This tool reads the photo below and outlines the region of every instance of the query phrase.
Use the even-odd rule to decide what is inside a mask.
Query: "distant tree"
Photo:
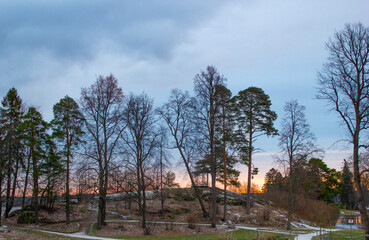
[[[117,79],[111,74],[107,77],[99,76],[94,84],[87,88],[82,88],[80,101],[81,111],[84,115],[84,121],[87,140],[86,150],[86,159],[92,159],[97,166],[98,176],[98,191],[99,199],[97,228],[100,229],[105,225],[106,207],[106,197],[109,177],[108,173],[111,162],[117,157],[118,153],[117,147],[121,134],[125,128],[125,123],[123,115],[124,105],[124,96],[122,90],[118,85]]]
[[[165,172],[165,168],[167,168],[170,162],[169,161],[171,156],[168,151],[169,146],[168,145],[168,139],[167,130],[164,126],[160,126],[159,130],[157,151],[156,158],[156,163],[159,167],[158,171],[157,171],[160,175],[160,182],[159,180],[160,186],[160,191],[161,211],[162,217],[164,217],[164,202],[165,198],[164,189],[165,185],[164,181],[165,175],[164,177]]]
[[[15,194],[17,186],[19,170],[23,162],[24,150],[22,139],[19,129],[20,124],[22,123],[22,119],[24,112],[21,99],[18,94],[16,88],[11,88],[3,99],[2,101],[1,114],[2,115],[1,122],[2,122],[1,126],[4,131],[4,143],[3,141],[4,151],[3,156],[6,160],[7,172],[6,203],[6,207],[4,216],[7,217],[13,207]]]
[[[40,191],[39,184],[39,180],[42,173],[43,164],[44,164],[46,156],[45,147],[45,142],[47,138],[47,133],[48,125],[42,118],[41,114],[34,107],[30,107],[28,111],[24,117],[24,120],[20,127],[24,133],[25,137],[25,143],[29,150],[29,157],[31,165],[32,173],[33,188],[32,193],[32,197],[33,207],[35,211],[35,224],[38,225],[39,223],[39,213],[38,215],[39,207],[39,203],[38,196]]]
[[[53,136],[58,140],[61,145],[62,150],[62,154],[64,158],[66,166],[66,189],[65,193],[66,207],[66,224],[70,224],[70,163],[73,156],[73,151],[78,144],[82,141],[83,129],[83,117],[78,105],[73,99],[68,96],[66,96],[53,106],[54,118],[51,123],[53,128]]]
[[[208,155],[210,163],[211,187],[211,225],[214,229],[216,226],[216,203],[217,199],[216,182],[216,171],[215,144],[215,140],[216,116],[220,110],[220,106],[216,100],[217,98],[217,89],[220,86],[225,84],[226,79],[218,73],[217,69],[213,66],[208,66],[206,70],[194,76],[195,106],[195,117],[198,122],[197,126],[199,131],[206,140],[204,148],[204,156]]]
[[[239,184],[238,177],[240,172],[233,167],[238,162],[237,159],[228,153],[233,141],[233,122],[231,106],[231,100],[232,94],[230,90],[223,85],[218,85],[216,89],[216,105],[219,105],[219,110],[216,117],[217,118],[216,123],[215,129],[216,133],[216,145],[218,145],[216,152],[221,152],[222,159],[220,169],[217,179],[218,181],[222,181],[224,188],[223,217],[223,221],[226,222],[227,220],[227,185],[233,185],[238,186]],[[221,151],[219,151],[219,145],[221,145]]]
[[[313,186],[306,190],[318,191],[318,199],[323,200],[327,202],[332,202],[333,197],[337,196],[341,189],[341,185],[340,181],[341,177],[341,173],[336,171],[337,170],[333,168],[329,168],[323,160],[319,158],[311,158],[308,162],[306,171],[309,175],[305,180],[305,188],[312,184]],[[314,183],[315,181],[315,187]]]
[[[354,195],[353,176],[352,172],[351,172],[347,162],[348,161],[344,160],[344,165],[342,171],[342,184],[341,195],[340,200],[341,198],[341,202],[346,208],[347,209],[353,209],[354,207],[355,202]]]
[[[46,186],[43,187],[41,193],[41,202],[44,206],[48,207],[50,212],[53,211],[55,201],[58,194],[58,181],[60,184],[60,179],[64,172],[64,167],[61,160],[61,156],[58,150],[53,138],[51,136],[47,136],[44,144],[45,152],[45,160],[40,171],[46,178]]]
[[[340,117],[349,135],[349,140],[353,147],[353,160],[354,180],[357,191],[357,201],[362,219],[365,233],[369,235],[369,217],[367,213],[363,190],[361,182],[362,174],[367,169],[360,169],[359,156],[360,149],[367,148],[368,146],[361,137],[366,132],[369,127],[369,62],[369,29],[360,23],[355,24],[347,24],[343,30],[334,34],[334,40],[330,39],[326,45],[328,50],[329,56],[321,71],[318,74],[318,78],[319,86],[317,98],[325,100],[332,106],[332,110],[336,111]]]
[[[272,168],[266,173],[264,183],[262,190],[265,192],[266,192],[276,189],[274,190],[281,191],[282,189],[284,184],[284,180],[281,172],[278,170],[274,168]]]
[[[192,166],[195,160],[199,158],[198,153],[198,142],[201,141],[201,137],[196,130],[196,123],[193,116],[193,106],[194,102],[189,95],[188,92],[183,92],[177,89],[172,90],[168,102],[161,107],[157,109],[157,111],[167,125],[169,131],[173,138],[172,146],[178,150],[190,179],[192,187],[194,188],[195,194],[200,204],[203,216],[205,218],[209,217],[209,215],[205,208],[203,201],[202,201],[200,192],[195,182]]]
[[[164,177],[163,181],[164,187],[168,188],[172,188],[179,187],[179,184],[175,182],[176,177],[175,173],[168,171]]]
[[[131,94],[128,100],[127,106],[124,112],[124,116],[126,120],[127,126],[121,137],[125,146],[126,146],[125,153],[129,162],[133,167],[135,171],[137,180],[136,182],[137,186],[137,201],[139,208],[139,212],[141,216],[141,224],[145,234],[148,235],[151,230],[147,228],[146,221],[146,189],[148,185],[147,169],[150,161],[153,159],[155,151],[158,146],[158,141],[159,135],[155,127],[156,121],[157,121],[153,110],[153,101],[145,93],[137,96]]]
[[[1,223],[2,215],[2,208],[3,202],[2,203],[3,184],[7,167],[6,164],[7,162],[5,157],[0,157],[0,226],[2,226],[2,221]],[[5,138],[5,130],[2,125],[3,121],[2,120],[2,115],[0,115],[0,120],[1,118],[0,125],[0,156],[5,156],[5,151],[6,153],[4,140]]]
[[[222,183],[224,187],[224,200],[223,204],[224,208],[223,213],[223,221],[227,220],[226,216],[227,212],[227,185],[231,185],[238,186],[239,184],[238,177],[241,173],[235,169],[235,164],[238,163],[238,158],[235,157],[234,150],[231,149],[233,142],[233,122],[231,106],[231,91],[223,85],[216,85],[215,104],[219,107],[215,115],[215,119],[214,124],[215,124],[214,145],[214,157],[216,164],[216,181]],[[206,154],[203,158],[195,163],[195,175],[199,177],[202,175],[211,173],[211,158],[210,154]]]
[[[253,163],[252,158],[253,153],[258,150],[255,146],[256,139],[264,135],[270,136],[277,135],[277,129],[274,128],[274,122],[278,115],[273,111],[270,108],[272,104],[269,97],[261,88],[254,87],[250,87],[240,92],[234,98],[234,114],[235,118],[237,142],[236,143],[241,154],[244,162],[248,167],[248,183],[247,206],[247,214],[250,214],[251,201],[250,196]]]
[[[295,202],[294,188],[293,184],[297,182],[295,179],[298,175],[297,167],[300,160],[304,160],[312,154],[318,151],[315,145],[316,140],[314,135],[311,131],[304,114],[305,107],[299,104],[296,100],[286,102],[284,109],[284,116],[279,133],[280,134],[279,143],[283,156],[279,160],[286,164],[288,168],[288,180],[287,184],[288,194],[288,216],[287,229],[290,230],[291,226],[293,209]],[[287,158],[283,158],[284,155]]]

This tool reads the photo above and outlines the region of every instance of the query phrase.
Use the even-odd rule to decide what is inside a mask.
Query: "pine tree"
[[[269,96],[260,88],[254,87],[250,87],[240,92],[233,98],[234,104],[234,113],[236,125],[236,132],[238,149],[243,157],[243,161],[248,167],[248,183],[247,206],[247,214],[250,214],[251,198],[250,200],[251,181],[253,172],[253,163],[252,158],[253,154],[257,149],[254,145],[257,138],[263,135],[272,136],[277,134],[277,129],[274,128],[274,122],[277,118],[277,114],[269,108],[272,106]]]
[[[24,117],[24,121],[21,125],[21,128],[24,133],[25,139],[25,143],[28,148],[30,163],[31,163],[33,186],[32,197],[33,207],[35,211],[35,224],[38,225],[39,223],[38,211],[39,209],[39,201],[38,197],[39,193],[39,179],[42,174],[42,165],[44,164],[46,157],[45,146],[45,142],[47,138],[46,132],[48,128],[48,124],[43,120],[41,114],[34,107],[30,107],[27,113]]]
[[[68,96],[66,96],[53,106],[53,110],[54,114],[54,118],[52,122],[53,130],[53,136],[58,140],[62,147],[62,154],[64,158],[66,170],[66,189],[65,193],[66,203],[66,224],[70,224],[70,183],[70,163],[73,156],[73,151],[75,148],[82,140],[81,138],[83,134],[82,128],[83,124],[83,117],[79,109],[78,105],[73,99]]]
[[[355,201],[354,202],[353,179],[353,175],[350,169],[346,160],[344,160],[344,165],[342,171],[342,179],[341,198],[341,202],[345,207],[347,209],[353,209]]]
[[[4,133],[4,141],[3,145],[4,149],[4,154],[3,156],[6,160],[7,171],[6,175],[7,179],[6,198],[6,202],[5,217],[7,217],[13,206],[15,192],[17,184],[19,169],[22,163],[23,157],[23,152],[22,139],[20,134],[19,127],[22,121],[22,117],[24,113],[22,107],[22,101],[17,92],[16,88],[11,88],[3,99],[2,102],[1,114],[2,116],[1,120]]]

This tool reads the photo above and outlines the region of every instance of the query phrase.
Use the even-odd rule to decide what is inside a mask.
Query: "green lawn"
[[[351,210],[344,209],[340,209],[340,212],[343,212],[345,214],[360,214],[360,212],[359,211]]]
[[[340,231],[332,232],[329,233],[329,239],[340,240],[347,240],[351,238],[349,237],[353,237],[353,239],[359,239],[359,240],[363,239],[364,230],[341,230]],[[322,239],[318,236],[316,236],[312,239],[314,240],[318,240]],[[328,236],[328,233],[323,236]]]

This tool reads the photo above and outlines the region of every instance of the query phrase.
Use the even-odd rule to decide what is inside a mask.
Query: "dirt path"
[[[80,228],[79,232],[84,233],[88,235],[88,234],[91,224],[95,222],[97,218],[97,210],[93,209],[90,209],[90,213],[88,217],[83,220],[84,221],[79,222],[80,224]]]

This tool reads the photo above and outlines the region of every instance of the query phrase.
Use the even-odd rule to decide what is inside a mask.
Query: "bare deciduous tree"
[[[369,218],[366,209],[361,182],[362,172],[366,169],[360,169],[359,158],[360,149],[368,148],[360,136],[369,128],[369,38],[369,29],[358,22],[358,24],[347,24],[343,30],[334,34],[334,40],[330,39],[326,45],[328,50],[329,56],[321,71],[318,74],[319,87],[318,92],[318,99],[322,99],[327,101],[332,106],[332,110],[336,111],[340,117],[349,134],[349,140],[353,147],[353,158],[354,180],[357,191],[357,199],[366,235],[369,234]]]
[[[82,88],[81,95],[81,110],[84,115],[85,121],[86,132],[89,138],[87,142],[92,145],[86,147],[86,157],[94,160],[98,167],[99,195],[98,215],[97,228],[101,229],[104,224],[105,226],[106,205],[106,197],[108,185],[108,172],[110,163],[117,155],[117,150],[116,148],[122,132],[125,127],[125,122],[123,116],[123,112],[124,96],[122,90],[118,85],[117,79],[111,74],[108,77],[98,76],[97,81],[88,88]]]
[[[141,224],[145,234],[147,235],[151,232],[146,223],[146,189],[149,183],[147,177],[147,170],[149,162],[153,157],[154,151],[157,146],[157,139],[158,135],[155,126],[156,120],[153,109],[153,101],[145,94],[135,96],[131,94],[128,100],[127,106],[124,115],[127,123],[127,127],[121,137],[123,141],[128,162],[133,165],[136,171],[137,197],[139,209],[139,212],[142,218]]]
[[[184,163],[191,182],[191,184],[194,189],[197,198],[200,204],[203,215],[206,219],[209,215],[205,208],[204,204],[201,198],[201,193],[196,185],[192,171],[192,163],[196,160],[198,151],[196,142],[198,141],[197,133],[195,130],[195,122],[193,121],[192,106],[193,102],[188,93],[176,89],[171,92],[169,99],[170,100],[157,110],[159,114],[163,119],[167,125],[171,135],[172,135],[174,140],[173,142],[174,148],[177,148]]]
[[[215,122],[217,113],[220,109],[221,105],[217,104],[216,97],[217,92],[216,90],[219,85],[224,85],[226,79],[218,73],[217,69],[213,66],[208,66],[207,69],[194,77],[194,90],[196,94],[196,103],[194,104],[195,110],[195,117],[198,121],[199,130],[203,135],[206,140],[206,145],[204,148],[204,155],[208,155],[210,160],[211,186],[211,200],[212,204],[211,211],[211,224],[214,229],[216,226],[216,213],[217,209],[216,204],[217,199],[216,182],[216,162],[214,150],[215,144]]]
[[[299,104],[296,100],[286,102],[284,109],[285,114],[281,126],[279,141],[279,145],[283,155],[287,158],[280,158],[279,161],[286,164],[288,169],[288,216],[287,229],[291,230],[292,214],[296,196],[294,194],[293,180],[295,176],[294,172],[294,168],[298,160],[305,159],[310,155],[318,151],[314,144],[316,140],[314,135],[311,131],[304,114],[305,107]]]

